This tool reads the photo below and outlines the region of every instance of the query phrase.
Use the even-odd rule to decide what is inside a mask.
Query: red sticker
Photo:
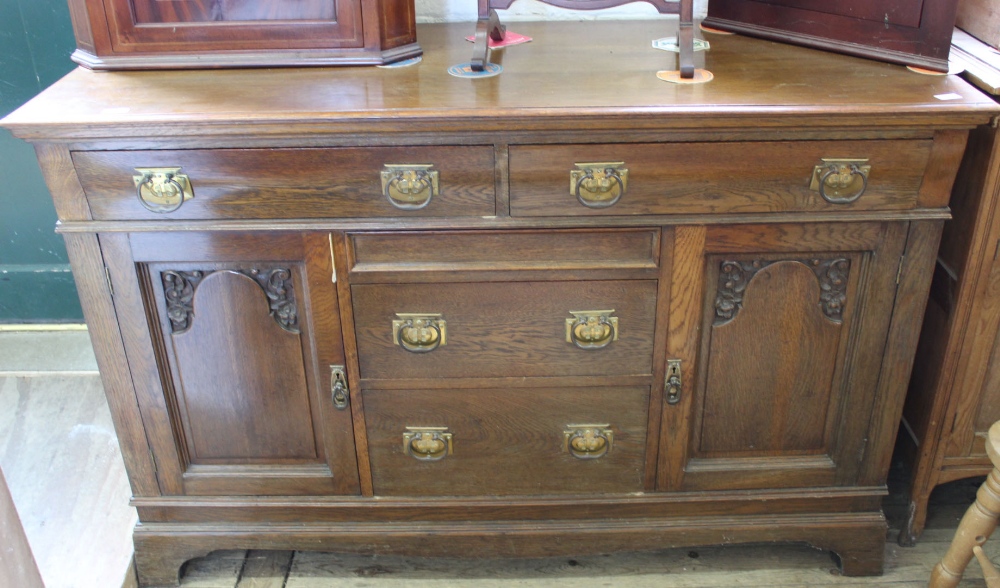
[[[489,39],[489,49],[498,48],[525,43],[532,41],[533,38],[509,31],[507,31],[503,40],[498,42],[492,39]],[[466,37],[466,41],[474,42],[476,36],[473,35]]]

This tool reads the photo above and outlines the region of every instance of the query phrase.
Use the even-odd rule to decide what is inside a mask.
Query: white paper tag
[[[955,93],[948,93],[944,94],[941,94],[933,96],[939,100],[946,101],[962,99],[962,95]]]

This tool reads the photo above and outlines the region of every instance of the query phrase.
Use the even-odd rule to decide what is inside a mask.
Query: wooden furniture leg
[[[976,500],[963,517],[947,552],[944,557],[932,571],[928,588],[954,588],[959,584],[965,569],[973,557],[973,548],[982,545],[994,531],[1000,518],[1000,460],[1000,421],[991,426],[986,446],[986,450],[994,467],[987,479],[977,492]]]
[[[682,79],[694,79],[694,40],[693,7],[692,3],[687,3],[682,3],[679,22],[678,37],[679,56],[678,57],[678,69]]]
[[[474,42],[473,54],[471,62],[471,66],[474,71],[483,71],[485,67],[489,62],[489,40],[491,39],[498,42],[503,40],[506,32],[506,27],[500,22],[498,14],[495,10],[490,9],[487,18],[480,18],[477,22],[477,27]]]
[[[987,588],[1000,588],[1000,572],[992,564],[981,547],[977,545],[973,547],[973,552],[980,564],[987,584]]]

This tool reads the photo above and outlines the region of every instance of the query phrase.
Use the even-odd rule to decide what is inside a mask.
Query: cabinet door
[[[857,223],[832,225],[813,224],[706,227],[677,227],[675,234],[667,356],[667,378],[679,376],[678,395],[666,397],[657,485],[663,490],[696,490],[828,486],[854,483],[859,477],[896,290],[897,274],[906,237],[907,223]],[[676,373],[668,367],[679,360]]]
[[[222,2],[215,0],[103,0],[112,33],[112,44],[116,52],[142,50],[177,51],[210,50],[214,47],[229,50],[255,50],[300,48],[361,47],[363,43],[360,2],[356,0],[229,0]]]
[[[344,402],[334,402],[332,369],[345,363],[329,243],[326,235],[271,234],[149,233],[101,236],[140,408],[156,464],[163,494],[246,495],[358,493],[359,485],[351,412]]]

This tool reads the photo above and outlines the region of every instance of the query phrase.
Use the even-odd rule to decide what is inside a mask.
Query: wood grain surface
[[[95,219],[170,219],[354,217],[485,216],[494,213],[493,156],[491,147],[406,147],[360,149],[182,150],[103,152],[75,152],[74,161]],[[440,177],[440,192],[421,210],[401,210],[393,206],[383,194],[380,174],[386,164],[433,164]],[[144,208],[137,198],[133,177],[137,175],[136,168],[178,167],[189,177],[195,197],[170,214],[154,213]]]
[[[774,212],[804,210],[861,210],[914,208],[932,142],[913,141],[854,141],[832,142],[817,141],[750,143],[692,143],[541,146],[512,146],[510,156],[511,212],[513,216],[618,215],[735,212]],[[589,208],[580,204],[569,189],[569,171],[577,169],[576,162],[614,162],[621,161],[628,170],[628,189],[618,203],[608,208]],[[829,204],[810,185],[813,170],[825,158],[866,158],[873,169],[864,195],[850,204]]]
[[[609,282],[546,282],[374,285],[357,285],[352,288],[361,373],[363,379],[395,379],[475,377],[525,377],[651,375],[656,301],[656,281]],[[429,353],[411,353],[394,344],[392,326],[397,313],[440,313],[446,322],[448,343]],[[566,318],[574,318],[570,311],[612,310],[619,319],[619,339],[600,349],[581,349],[566,341]]]
[[[519,28],[535,41],[503,50],[503,75],[473,82],[447,75],[446,68],[468,60],[469,24],[421,25],[420,38],[426,54],[419,65],[395,70],[363,69],[248,71],[124,72],[106,76],[79,69],[3,120],[2,124],[24,138],[90,139],[108,137],[220,136],[239,137],[314,137],[329,133],[392,133],[394,142],[414,132],[493,131],[507,134],[534,129],[577,131],[584,138],[597,129],[618,131],[617,140],[637,141],[638,135],[620,133],[621,129],[696,129],[749,127],[760,129],[791,127],[804,131],[871,130],[895,127],[914,129],[924,125],[965,126],[986,122],[998,106],[955,76],[923,77],[896,66],[736,36],[711,38],[711,51],[698,54],[716,78],[708,85],[680,86],[659,82],[654,72],[673,67],[674,56],[650,48],[650,42],[670,33],[661,21],[641,22],[525,23]],[[586,63],[589,71],[609,72],[611,82],[594,84],[588,75],[567,74],[565,63]],[[961,98],[941,101],[934,96],[955,93]],[[578,42],[581,27],[592,42]],[[836,91],[830,91],[830,80],[836,80]]]
[[[582,387],[574,388],[489,389],[425,391],[364,391],[367,420],[376,496],[422,496],[574,494],[594,495],[641,491],[644,477],[648,388]],[[446,427],[453,435],[454,453],[436,462],[421,462],[403,452],[403,436],[407,426]],[[564,433],[572,424],[606,424],[613,433],[612,449],[597,459],[578,459],[566,451]]]

